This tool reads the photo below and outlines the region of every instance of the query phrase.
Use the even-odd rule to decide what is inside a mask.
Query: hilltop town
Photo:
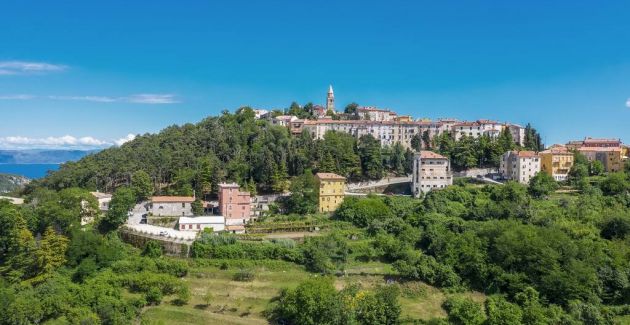
[[[144,134],[127,143],[86,156],[28,184],[11,201],[0,198],[0,217],[7,225],[8,249],[2,251],[0,273],[11,283],[25,283],[42,295],[87,295],[93,300],[69,299],[71,304],[39,313],[36,320],[71,316],[73,320],[95,319],[168,323],[196,319],[202,322],[302,323],[303,317],[332,325],[347,315],[361,324],[436,323],[440,322],[482,324],[485,320],[515,317],[513,324],[584,323],[586,310],[599,319],[627,320],[628,282],[624,280],[627,269],[627,240],[630,235],[629,215],[630,171],[628,148],[620,139],[585,138],[546,146],[533,126],[479,119],[474,121],[413,119],[390,110],[350,104],[341,112],[335,109],[334,92],[330,86],[325,106],[293,104],[287,111],[242,108],[192,124],[169,127],[157,134]],[[297,297],[326,312],[295,314]],[[25,308],[12,295],[4,297],[8,311]],[[322,303],[321,296],[340,306],[340,311]],[[375,318],[361,318],[379,305]],[[89,296],[101,288],[108,288],[98,297]],[[26,300],[29,290],[14,292]],[[30,300],[30,304],[42,309],[41,302]],[[67,310],[81,307],[81,313]]]

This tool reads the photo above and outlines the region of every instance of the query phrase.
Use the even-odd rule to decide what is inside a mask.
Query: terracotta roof
[[[422,150],[424,151],[420,151],[419,155],[421,159],[447,159],[446,157],[431,151],[426,151]]]
[[[565,147],[567,146],[561,145],[556,144],[551,146],[548,149],[541,152],[541,153],[564,154],[573,154]]]
[[[195,201],[195,197],[181,196],[153,196],[151,199],[152,202],[167,203],[191,203]]]
[[[533,151],[517,151],[516,154],[519,158],[531,158],[539,156]]]
[[[345,180],[345,177],[339,175],[334,173],[318,173],[317,172],[316,177],[320,179],[331,180]]]
[[[480,123],[476,121],[474,122],[463,122],[457,123],[453,125],[454,127],[471,126],[480,126]]]
[[[623,148],[619,147],[582,147],[577,149],[579,150],[577,151],[584,152],[621,152]]]
[[[596,138],[592,138],[586,137],[583,142],[584,144],[591,143],[616,143],[620,144],[621,143],[620,139],[614,139]]]
[[[389,113],[396,114],[396,113],[388,109],[382,109],[375,107],[367,106],[363,106],[365,107],[358,107],[357,110],[362,111],[368,111],[381,112],[385,112]]]

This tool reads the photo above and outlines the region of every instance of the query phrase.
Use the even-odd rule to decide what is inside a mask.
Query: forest
[[[324,275],[278,293],[278,298],[270,303],[266,314],[269,320],[281,324],[400,324],[399,289],[389,286],[368,289],[350,286],[339,292],[331,283],[330,277],[343,277],[347,266],[353,261],[378,261],[392,266],[398,283],[421,281],[450,292],[480,291],[488,297],[484,304],[454,296],[443,303],[449,318],[419,321],[433,324],[615,324],[617,317],[630,314],[630,164],[625,172],[587,178],[578,193],[554,193],[557,185],[538,175],[529,186],[513,183],[480,186],[463,182],[443,190],[431,192],[421,199],[391,196],[385,197],[347,198],[332,216],[279,215],[263,222],[317,218],[330,222],[332,226],[324,235],[310,238],[301,243],[290,240],[244,241],[233,235],[204,233],[193,245],[191,260],[163,257],[160,246],[151,242],[139,251],[120,241],[109,217],[96,215],[96,202],[85,189],[70,188],[59,191],[39,188],[28,195],[28,204],[20,207],[0,201],[0,218],[4,226],[0,235],[0,314],[5,315],[0,324],[56,323],[109,324],[128,323],[140,315],[143,307],[159,304],[167,297],[174,306],[187,304],[191,290],[181,279],[192,265],[206,261],[283,261],[299,265],[312,274]],[[97,223],[92,227],[81,227],[81,219],[94,216]],[[245,270],[235,275],[244,281],[256,275]],[[134,191],[129,189],[129,200],[135,203]],[[391,307],[375,310],[374,305]],[[311,304],[306,310],[298,307]]]

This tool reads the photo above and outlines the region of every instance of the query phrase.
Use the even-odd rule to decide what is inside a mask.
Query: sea
[[[30,179],[34,179],[41,178],[47,175],[48,171],[55,171],[59,168],[60,164],[14,164],[8,163],[4,164],[0,163],[0,174],[11,174],[24,176]]]

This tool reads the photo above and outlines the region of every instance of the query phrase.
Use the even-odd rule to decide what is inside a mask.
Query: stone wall
[[[145,246],[148,241],[153,240],[161,244],[163,248],[166,255],[173,256],[184,257],[188,257],[190,253],[190,248],[189,243],[184,243],[165,239],[158,236],[151,236],[151,235],[135,233],[125,229],[120,229],[120,235],[123,241],[136,247],[141,249]]]

